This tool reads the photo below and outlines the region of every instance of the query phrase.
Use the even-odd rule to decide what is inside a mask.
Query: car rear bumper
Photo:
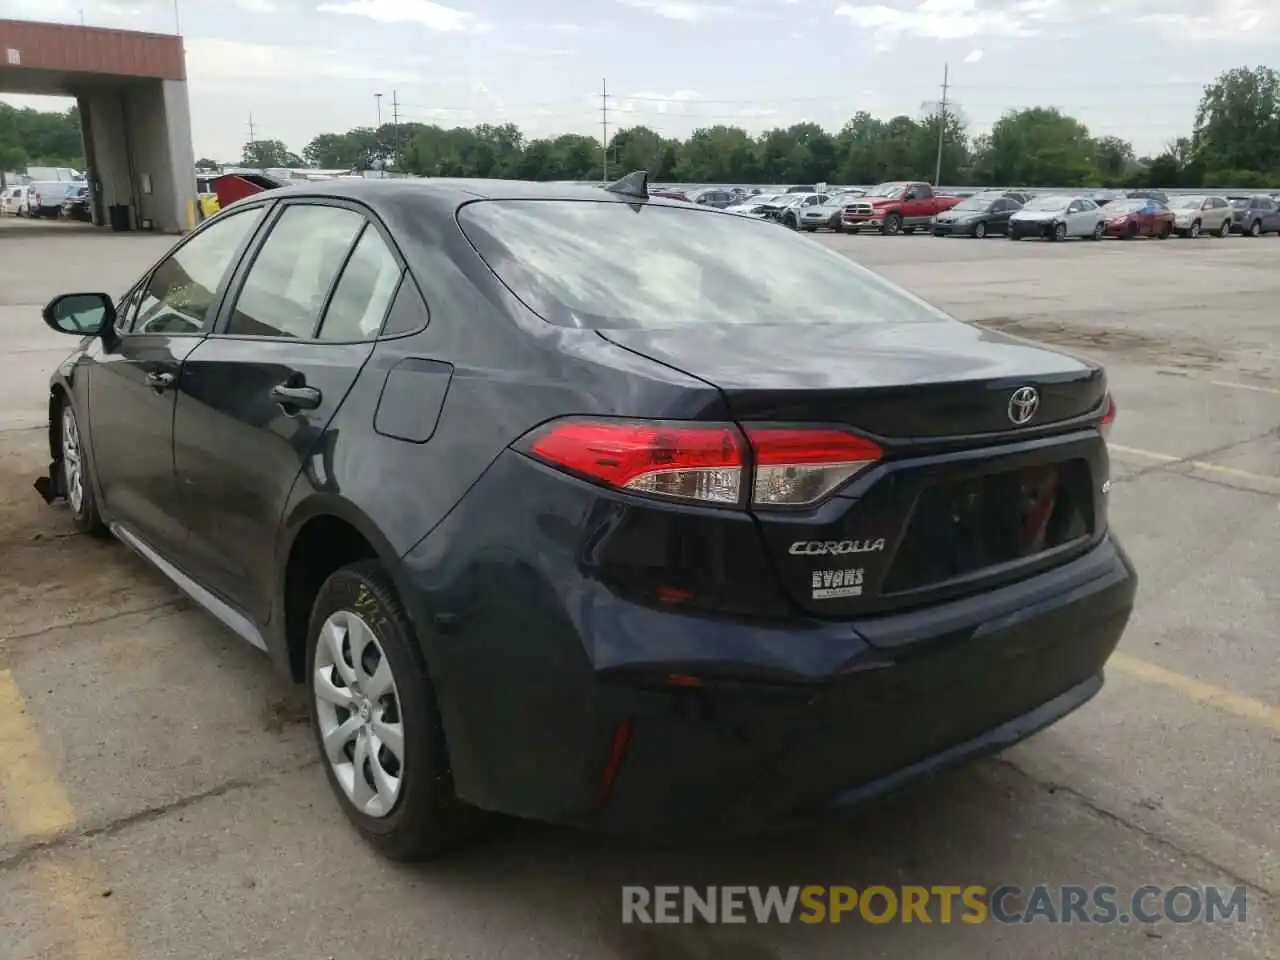
[[[737,619],[624,599],[589,574],[605,532],[583,542],[565,518],[594,516],[616,528],[618,516],[575,481],[553,480],[566,491],[552,510],[540,498],[539,481],[505,456],[436,530],[403,558],[407,598],[436,685],[456,789],[468,802],[503,813],[621,833],[660,835],[752,830],[853,802],[976,755],[1014,743],[1080,706],[1099,689],[1102,671],[1130,616],[1138,580],[1120,545],[1109,535],[1076,560],[1012,585],[930,607],[853,621]],[[491,498],[481,487],[520,489],[523,497]]]

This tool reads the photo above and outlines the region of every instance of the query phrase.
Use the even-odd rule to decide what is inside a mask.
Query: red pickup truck
[[[917,227],[926,227],[935,215],[958,204],[961,198],[937,195],[927,182],[888,182],[876,186],[861,198],[845,206],[842,216],[842,226],[845,231],[856,232],[866,229],[877,229],[883,234],[913,233]]]

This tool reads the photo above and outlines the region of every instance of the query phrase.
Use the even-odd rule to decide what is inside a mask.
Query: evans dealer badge
[[[816,600],[855,597],[860,596],[863,590],[864,568],[821,570],[812,572],[812,598]]]

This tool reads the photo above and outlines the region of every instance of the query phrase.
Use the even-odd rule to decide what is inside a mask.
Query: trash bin
[[[112,230],[117,232],[130,231],[130,209],[128,205],[122,204],[109,205],[109,224]]]

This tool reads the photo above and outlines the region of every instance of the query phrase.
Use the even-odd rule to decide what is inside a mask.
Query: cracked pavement
[[[0,622],[0,677],[10,676],[23,706],[0,726],[8,773],[0,773],[0,960],[77,956],[114,960],[335,957],[692,960],[905,956],[921,958],[1268,957],[1280,955],[1273,902],[1280,893],[1280,685],[1275,627],[1280,609],[1280,243],[1275,238],[1090,244],[831,236],[820,239],[959,316],[1104,360],[1120,409],[1114,433],[1111,519],[1142,576],[1137,610],[1101,694],[1084,709],[1014,749],[865,808],[836,825],[742,841],[659,847],[524,823],[504,823],[485,843],[435,864],[410,868],[383,863],[356,838],[331,798],[305,723],[305,699],[272,672],[263,656],[223,630],[121,545],[72,536],[64,509],[46,507],[29,485],[46,461],[45,377],[74,343],[43,329],[37,307],[63,288],[121,290],[168,246],[164,238],[102,234],[0,220],[0,330],[11,349],[0,355],[0,578],[10,598]],[[1249,907],[1245,924],[1000,925],[887,924],[622,926],[621,884],[1031,885],[1245,885]],[[15,764],[47,766],[45,787],[15,792]],[[39,832],[22,828],[36,809],[64,810]]]

